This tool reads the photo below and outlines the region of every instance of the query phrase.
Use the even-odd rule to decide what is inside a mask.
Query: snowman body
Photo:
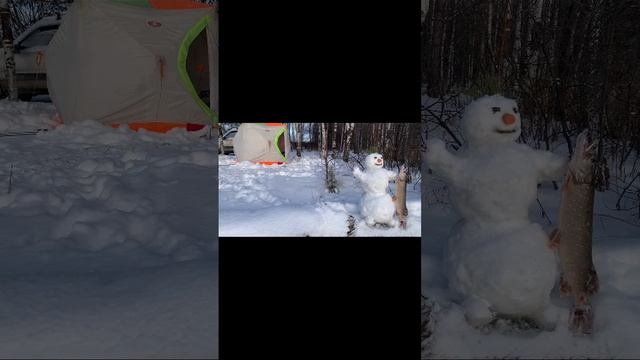
[[[360,202],[360,211],[368,226],[373,226],[377,223],[381,224],[385,224],[393,227],[397,225],[397,220],[394,219],[395,209],[395,205],[391,196],[387,191],[389,185],[389,181],[393,180],[396,176],[394,172],[384,169],[382,155],[375,153],[368,155],[365,161],[365,170],[363,173],[359,168],[355,168],[353,174],[360,182],[364,191],[364,195]]]
[[[446,178],[450,189],[450,198],[461,219],[451,232],[445,254],[445,270],[451,289],[465,307],[467,319],[476,326],[485,323],[498,315],[531,317],[543,326],[553,326],[555,322],[555,311],[550,303],[550,294],[556,281],[557,267],[554,252],[548,246],[548,237],[540,225],[529,219],[529,207],[535,202],[538,183],[544,180],[561,179],[567,163],[563,158],[549,152],[539,151],[515,142],[520,134],[520,121],[515,101],[498,96],[480,98],[467,107],[463,120],[463,130],[468,143],[460,157],[449,153],[441,142],[430,140],[427,157],[428,165]]]

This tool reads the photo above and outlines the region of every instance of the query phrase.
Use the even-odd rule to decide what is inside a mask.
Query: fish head
[[[403,181],[407,180],[408,176],[408,168],[403,164],[400,169],[398,175],[398,179]]]
[[[595,157],[598,141],[592,139],[591,135],[587,129],[585,129],[578,135],[574,152],[569,164],[569,168],[577,183],[584,183],[591,182],[593,175]]]
[[[463,118],[463,131],[466,139],[472,144],[477,145],[510,142],[517,140],[521,133],[521,120],[518,106],[515,100],[506,98],[499,95],[485,96],[474,101],[467,106]]]

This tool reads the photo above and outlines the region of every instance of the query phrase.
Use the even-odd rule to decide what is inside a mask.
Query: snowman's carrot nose
[[[508,125],[512,125],[516,120],[515,116],[511,114],[505,114],[502,116],[502,120],[504,124]]]

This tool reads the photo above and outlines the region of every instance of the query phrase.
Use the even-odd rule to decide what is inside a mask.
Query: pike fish
[[[558,250],[561,268],[560,291],[563,296],[574,296],[574,304],[571,310],[569,320],[569,329],[576,334],[591,334],[593,324],[593,313],[591,303],[591,297],[599,290],[598,277],[593,264],[592,255],[592,234],[594,191],[594,150],[597,142],[592,142],[586,129],[578,137],[575,151],[569,163],[566,177],[562,189],[562,197],[559,214],[559,226],[551,235],[551,246]]]
[[[403,165],[400,170],[398,176],[396,180],[396,194],[394,198],[396,213],[398,217],[400,225],[399,224],[400,228],[406,229],[407,223],[407,218],[408,212],[406,204],[406,187],[408,175],[406,166]]]

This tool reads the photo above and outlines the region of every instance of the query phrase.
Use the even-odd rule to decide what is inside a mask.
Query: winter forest
[[[67,11],[70,5],[75,0],[40,0],[36,1],[32,0],[7,0],[8,7],[11,15],[11,28],[13,34],[19,34],[39,20],[47,16],[60,15]],[[214,4],[217,0],[194,0],[206,4]],[[0,30],[0,35],[2,34]]]
[[[573,149],[573,138],[579,129],[590,126],[602,140],[600,156],[608,161],[599,164],[605,186],[609,185],[629,202],[623,208],[633,212],[640,220],[640,164],[637,160],[640,149],[640,72],[636,60],[640,55],[640,4],[635,1],[507,0],[499,1],[484,0],[476,1],[431,0],[423,8],[422,35],[422,70],[423,94],[433,100],[423,103],[423,117],[428,129],[440,128],[447,132],[449,141],[459,145],[462,139],[452,123],[460,116],[466,97],[491,93],[500,93],[517,99],[525,119],[521,139],[537,148],[549,149],[561,141],[570,154]],[[610,184],[605,180],[610,176]]]
[[[417,124],[405,123],[315,123],[310,124],[296,123],[290,125],[290,133],[295,139],[297,153],[303,146],[309,149],[316,149],[324,154],[325,150],[333,154],[337,154],[339,158],[346,162],[350,160],[361,161],[359,155],[374,152],[383,154],[387,163],[392,166],[398,166],[403,163],[415,169],[419,169],[420,165],[419,138],[416,134]]]
[[[339,158],[346,162],[350,159],[362,161],[354,154],[363,154],[367,152],[378,152],[385,155],[385,161],[390,165],[395,166],[403,163],[415,169],[419,169],[421,156],[419,147],[421,139],[415,134],[419,130],[416,124],[404,123],[289,123],[287,128],[297,156],[304,150],[313,151],[322,151],[326,138],[326,148],[329,153],[334,154],[333,158]],[[221,123],[221,133],[239,127],[240,123]]]
[[[637,1],[577,0],[423,0],[421,24],[422,104],[422,148],[427,160],[424,176],[425,220],[422,248],[422,292],[423,296],[422,333],[424,358],[480,357],[638,357],[640,348],[626,333],[638,331],[637,280],[640,276],[640,102],[640,70],[637,63],[640,53],[640,5]],[[563,285],[574,257],[586,264],[577,273],[594,278],[594,267],[600,289],[588,290],[586,299]],[[580,189],[575,173],[582,158],[592,177],[593,206],[581,208],[567,200]],[[583,238],[589,253],[578,255],[568,243],[583,229],[591,229]],[[494,135],[487,135],[477,122],[483,119],[498,124]],[[586,218],[576,230],[565,229],[584,212]],[[540,157],[545,157],[544,177],[534,172]],[[475,179],[470,181],[452,179],[451,170],[457,163],[456,177]],[[563,234],[555,244],[554,228]],[[518,272],[530,272],[530,276],[518,279]],[[541,312],[527,310],[527,306],[546,309]],[[590,320],[580,323],[579,312]],[[492,275],[492,269],[508,276]],[[587,128],[590,136],[579,135]],[[569,164],[565,172],[559,164]],[[535,293],[544,293],[534,301]],[[514,222],[527,224],[518,228]]]
[[[220,157],[219,164],[220,188],[220,232],[221,236],[407,236],[417,236],[420,232],[421,204],[420,200],[421,164],[419,123],[293,123],[283,124],[290,140],[290,147],[286,162],[274,167],[261,164],[265,159],[247,158],[237,151],[241,141],[235,133],[241,125],[237,123],[222,123],[221,128],[222,138],[225,143],[233,136],[234,150],[228,149]],[[395,227],[392,197],[397,191],[397,178],[381,180],[379,193],[385,196],[383,207],[389,208],[389,226],[365,224],[366,217],[362,213],[363,183],[357,179],[355,173],[362,171],[367,174],[369,154],[377,154],[380,158],[380,170],[395,176],[400,173],[403,165],[407,167],[406,192],[406,206],[408,210],[407,229]],[[290,228],[278,226],[282,217],[291,219],[298,226]],[[261,216],[247,217],[247,211],[258,212]],[[283,185],[290,191],[279,190]],[[319,221],[325,226],[317,226]]]

